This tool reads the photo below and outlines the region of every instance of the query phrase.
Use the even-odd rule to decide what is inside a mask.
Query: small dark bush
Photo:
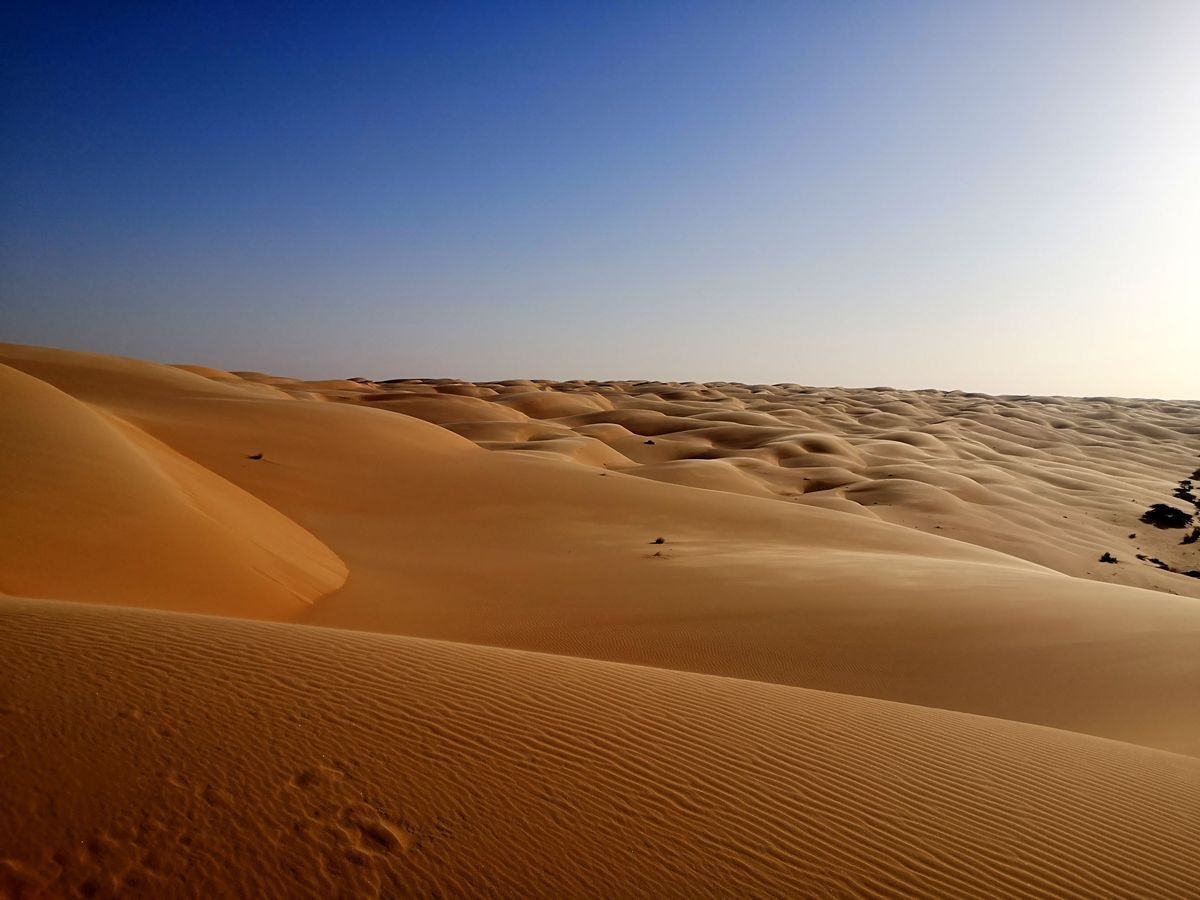
[[[1159,528],[1182,528],[1187,526],[1191,523],[1192,515],[1180,509],[1164,504],[1159,503],[1151,506],[1141,517],[1141,521]]]
[[[1100,562],[1105,563],[1110,563],[1114,564],[1119,561],[1109,552],[1105,552],[1099,559]]]
[[[654,544],[664,544],[666,540],[662,537],[658,537],[650,543]]]

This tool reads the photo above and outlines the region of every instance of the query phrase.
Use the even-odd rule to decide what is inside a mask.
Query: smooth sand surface
[[[0,472],[0,617],[0,887],[16,895],[534,896],[1055,895],[1195,896],[1200,890],[1200,593],[1200,544],[1138,520],[1152,502],[1194,508],[1176,494],[1200,463],[1200,403],[707,384],[328,380],[319,382],[0,344]]]

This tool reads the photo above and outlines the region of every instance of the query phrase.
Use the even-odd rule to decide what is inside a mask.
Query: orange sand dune
[[[321,382],[0,344],[2,598],[0,721],[16,723],[2,753],[22,766],[2,799],[28,824],[18,841],[0,839],[11,884],[119,892],[210,895],[224,866],[230,892],[304,895],[485,892],[546,894],[1045,893],[1193,894],[1198,856],[1170,832],[1194,821],[1200,734],[1200,581],[1180,573],[1200,565],[1183,529],[1156,529],[1137,520],[1150,503],[1169,502],[1200,456],[1200,405],[742,385],[332,380]],[[59,600],[159,608],[159,613],[59,604]]]
[[[0,604],[5,645],[0,671],[5,687],[6,777],[0,784],[0,832],[9,836],[0,870],[9,890],[98,896],[186,894],[193,896],[786,896],[828,894],[995,896],[1194,896],[1200,888],[1200,760],[1017,723],[788,687],[414,639],[11,599]]]
[[[92,408],[43,382],[6,366],[0,366],[0,415],[6,424],[0,445],[5,477],[0,554],[1,587],[9,593],[136,605],[182,606],[199,611],[268,618],[292,618],[345,582],[346,570],[339,558],[313,536],[274,509],[101,408]]]

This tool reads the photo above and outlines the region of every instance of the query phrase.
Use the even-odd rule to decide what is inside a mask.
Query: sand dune
[[[263,618],[291,618],[344,583],[347,571],[339,558],[313,536],[269,506],[116,417],[89,406],[42,382],[6,366],[0,366],[0,415],[6,424],[0,448],[6,479],[0,522],[0,568],[5,592],[132,605],[152,605]]]
[[[2,871],[9,887],[110,897],[132,891],[155,897],[183,885],[192,896],[645,896],[846,894],[992,896],[1189,896],[1200,890],[1200,763],[1195,759],[1028,725],[781,686],[403,638],[10,599],[3,605],[5,709],[10,750],[0,793],[0,828],[10,836]],[[63,697],[87,696],[86,707],[62,707]],[[54,785],[53,792],[14,790],[26,784]]]
[[[1162,559],[1181,572],[1200,568],[1200,549],[1137,521],[1152,502],[1175,502],[1172,491],[1200,465],[1200,404],[1115,398],[997,397],[957,392],[819,389],[788,385],[689,385],[640,382],[545,382],[520,385],[518,394],[504,384],[472,385],[491,405],[457,410],[446,393],[462,385],[410,380],[386,385],[391,407],[405,389],[423,398],[408,414],[442,424],[488,448],[552,452],[657,480],[855,512],[1002,551],[1072,575],[1200,597],[1200,580],[1165,571],[1137,556]],[[590,461],[566,437],[573,434],[617,451],[618,457],[594,451]],[[513,408],[528,412],[532,428],[499,430],[493,423],[512,423]],[[347,396],[332,392],[331,399],[372,402],[371,392]],[[1099,556],[1111,550],[1118,565],[1100,565]]]
[[[619,895],[920,893],[1189,896],[1198,886],[1194,845],[1200,745],[1200,580],[1181,574],[1200,565],[1186,529],[1159,529],[1138,520],[1152,502],[1188,506],[1178,487],[1200,463],[1200,404],[715,384],[302,380],[0,344],[2,596],[0,703],[9,732],[4,808],[30,825],[0,846],[10,889],[210,895],[214,892],[318,895],[504,893]]]

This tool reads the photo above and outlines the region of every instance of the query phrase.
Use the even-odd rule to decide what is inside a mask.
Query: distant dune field
[[[1195,515],[1200,474],[1200,402],[988,396],[950,392],[635,382],[309,381],[0,344],[0,896],[343,896],[1200,896],[1200,520],[1142,519],[1156,503]]]

